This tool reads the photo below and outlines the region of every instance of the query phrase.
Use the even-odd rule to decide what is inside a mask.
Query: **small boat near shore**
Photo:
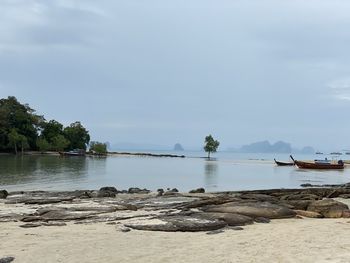
[[[331,162],[327,160],[316,160],[312,162],[313,161],[299,161],[294,159],[292,155],[290,155],[290,156],[294,163],[298,168],[307,169],[344,169],[344,163],[341,159],[337,162]]]
[[[74,150],[66,152],[59,152],[60,156],[85,156],[85,154],[86,154],[84,150],[76,149],[78,150]]]
[[[294,166],[295,165],[294,162],[285,162],[277,161],[275,158],[274,160],[277,166]]]

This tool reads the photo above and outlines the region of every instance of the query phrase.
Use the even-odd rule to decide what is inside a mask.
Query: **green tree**
[[[22,154],[25,152],[23,151],[29,148],[29,146],[28,141],[26,137],[25,136],[20,134],[19,137],[19,146],[20,144]]]
[[[107,152],[107,145],[108,144],[95,141],[92,141],[90,144],[90,151],[92,151],[98,154],[106,154]]]
[[[64,129],[64,135],[68,140],[70,143],[69,148],[70,150],[77,149],[82,149],[86,150],[87,146],[88,145],[90,141],[90,137],[88,132],[79,121],[73,123],[69,126]]]
[[[19,153],[18,152],[17,148],[18,144],[20,141],[21,140],[20,135],[16,130],[16,129],[13,128],[8,135],[8,146],[15,151],[15,154]]]
[[[38,130],[40,129],[40,125],[44,119],[43,117],[35,114],[35,110],[31,109],[28,104],[23,104],[19,103],[15,97],[10,96],[6,99],[0,99],[0,150],[9,150],[13,149],[13,141],[10,143],[9,139],[15,139],[9,135],[14,128],[17,133],[22,135],[25,137],[30,148],[35,149],[36,145],[36,140],[38,136]],[[25,146],[25,141],[22,137],[23,146]]]
[[[46,122],[42,124],[42,128],[41,137],[45,139],[48,143],[52,143],[54,138],[58,135],[63,135],[63,125],[55,120],[51,120],[48,122]]]
[[[51,149],[51,144],[44,138],[38,138],[36,142],[36,144],[40,151],[43,152],[47,151]]]
[[[70,142],[62,135],[56,135],[52,140],[52,149],[56,151],[62,151],[66,149],[69,146]]]
[[[220,142],[216,140],[211,136],[213,135],[209,135],[205,137],[205,142],[204,149],[208,154],[208,159],[210,159],[210,154],[216,152],[220,144]]]

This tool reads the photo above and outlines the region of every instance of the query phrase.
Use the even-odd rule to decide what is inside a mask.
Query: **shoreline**
[[[15,262],[141,262],[267,262],[305,262],[326,261],[347,262],[350,255],[349,240],[346,233],[350,228],[350,184],[297,189],[278,189],[243,191],[230,191],[214,193],[203,193],[203,189],[196,189],[190,193],[179,193],[175,188],[167,191],[150,192],[146,189],[130,188],[126,193],[111,186],[95,190],[57,191],[21,191],[6,193],[0,190],[0,222],[0,236],[5,239],[0,245],[0,258],[13,257]]]

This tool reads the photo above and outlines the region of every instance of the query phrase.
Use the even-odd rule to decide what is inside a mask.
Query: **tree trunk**
[[[208,159],[210,159],[210,150],[208,153]]]
[[[17,144],[15,142],[14,146],[15,150],[15,154],[17,155]]]

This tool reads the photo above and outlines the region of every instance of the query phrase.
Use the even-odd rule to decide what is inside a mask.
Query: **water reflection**
[[[96,170],[101,173],[105,173],[105,159],[94,159],[77,157],[67,158],[63,158],[55,156],[1,156],[0,161],[0,185],[23,185],[30,184],[34,185],[40,182],[40,184],[50,184],[52,188],[56,184],[70,184],[75,182],[83,181],[87,178],[91,169]]]
[[[205,175],[205,188],[209,191],[215,191],[218,186],[218,162],[214,160],[208,160],[210,161],[205,161],[204,169]]]

